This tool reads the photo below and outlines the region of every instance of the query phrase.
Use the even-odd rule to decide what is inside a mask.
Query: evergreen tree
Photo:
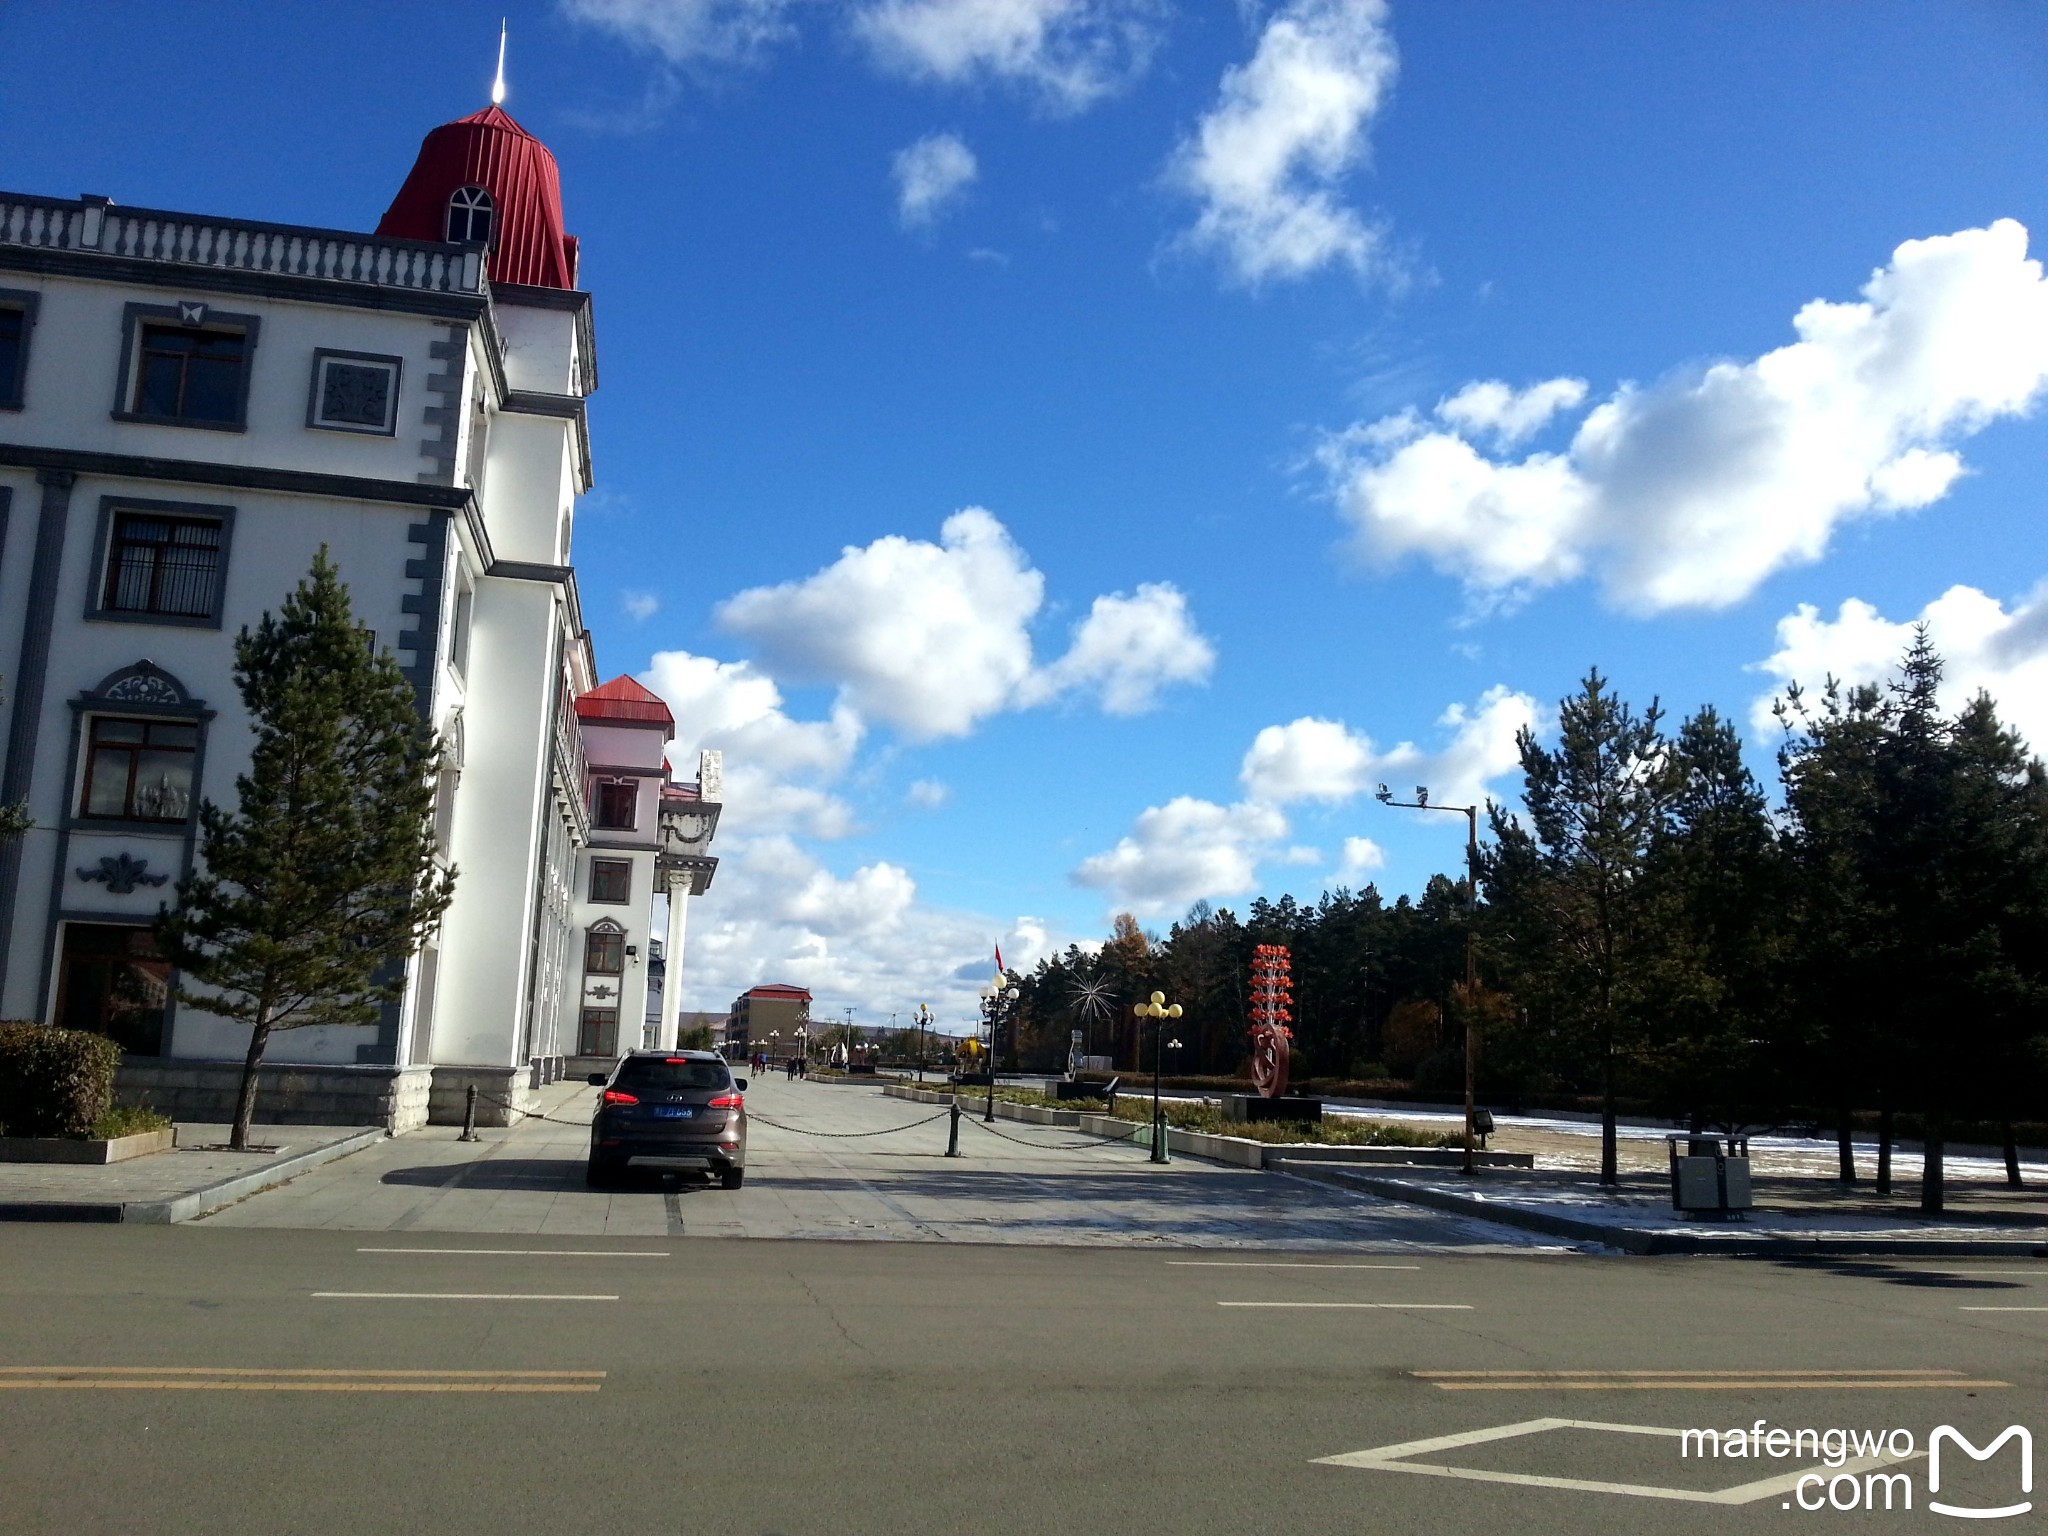
[[[236,641],[235,679],[256,737],[248,771],[237,778],[238,806],[230,813],[208,802],[201,807],[201,867],[178,886],[176,905],[160,914],[156,932],[162,950],[181,971],[180,1001],[246,1023],[251,1031],[230,1145],[246,1148],[260,1065],[271,1033],[283,1028],[374,1023],[381,1005],[402,995],[402,963],[434,928],[451,897],[455,875],[436,863],[432,818],[437,746],[420,720],[413,688],[387,651],[372,653],[352,614],[347,591],[323,547],[294,594]]]
[[[1558,1017],[1590,1037],[1602,1096],[1602,1183],[1618,1181],[1616,1081],[1619,1055],[1640,1043],[1651,996],[1650,953],[1655,926],[1646,878],[1651,856],[1681,781],[1654,702],[1640,715],[1613,693],[1597,669],[1589,672],[1579,693],[1560,702],[1558,747],[1546,749],[1527,727],[1518,736],[1529,828],[1495,808],[1491,815],[1497,846],[1486,859],[1488,899],[1502,907],[1501,921],[1514,938],[1516,993],[1536,992]]]

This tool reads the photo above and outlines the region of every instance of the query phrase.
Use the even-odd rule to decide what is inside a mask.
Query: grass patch
[[[172,1129],[173,1122],[169,1117],[147,1109],[131,1107],[113,1107],[101,1114],[91,1125],[89,1139],[100,1140],[111,1140],[127,1136]]]
[[[1162,1102],[1161,1113],[1171,1127],[1199,1133],[1223,1135],[1270,1144],[1430,1148],[1462,1148],[1462,1136],[1349,1117],[1312,1122],[1241,1122],[1228,1119],[1218,1105]],[[1034,1090],[997,1088],[998,1101],[1099,1114],[1110,1112],[1103,1099],[1056,1100]],[[1150,1121],[1152,1109],[1149,1094],[1119,1093],[1113,1114],[1119,1119],[1141,1123]],[[986,1087],[955,1088],[962,1101],[986,1102]],[[947,1084],[932,1084],[932,1090],[945,1093]]]

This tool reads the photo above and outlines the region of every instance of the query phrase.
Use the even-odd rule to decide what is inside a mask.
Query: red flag
[[[995,966],[997,974],[1003,974],[1006,969],[1001,955],[999,941],[995,947]]]

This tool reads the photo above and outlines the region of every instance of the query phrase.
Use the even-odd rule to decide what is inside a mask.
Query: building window
[[[625,932],[608,921],[587,931],[586,935],[585,972],[590,975],[621,975],[624,969]]]
[[[613,830],[631,830],[635,828],[639,785],[633,781],[600,781],[596,786],[595,825],[598,829]]]
[[[114,415],[120,420],[234,431],[245,429],[250,370],[260,323],[258,316],[213,311],[208,304],[182,301],[172,306],[126,305],[126,358]]]
[[[593,902],[622,904],[629,902],[633,866],[631,860],[593,859],[591,866],[591,876],[588,900]]]
[[[153,1056],[161,1053],[170,992],[170,965],[159,956],[148,927],[69,923],[65,924],[59,965],[56,1021],[61,1027],[106,1035],[130,1054]]]
[[[618,1009],[586,1007],[581,1010],[578,1046],[578,1054],[588,1056],[612,1056],[617,1054]]]
[[[20,409],[24,402],[26,367],[30,333],[33,327],[39,295],[31,291],[0,289],[0,409]]]
[[[101,609],[103,613],[211,620],[219,613],[224,531],[221,519],[170,516],[144,511],[115,512],[108,541]]]
[[[450,663],[457,675],[466,678],[469,656],[474,603],[474,584],[464,572],[459,579],[451,624]]]
[[[402,358],[320,349],[315,352],[308,420],[309,427],[386,436],[395,434]]]
[[[136,414],[183,421],[227,423],[239,420],[247,339],[241,332],[146,324],[142,329],[134,409]]]
[[[451,242],[490,245],[494,234],[494,206],[490,194],[480,186],[471,185],[459,188],[451,195],[448,210],[446,239]]]
[[[96,717],[90,721],[80,811],[81,818],[182,823],[189,819],[199,727],[191,723],[156,720]]]

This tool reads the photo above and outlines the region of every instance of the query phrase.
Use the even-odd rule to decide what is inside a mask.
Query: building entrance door
[[[162,1052],[170,986],[170,964],[159,957],[148,927],[73,923],[65,924],[60,958],[56,1022],[62,1027],[107,1035],[130,1054],[157,1056]]]

